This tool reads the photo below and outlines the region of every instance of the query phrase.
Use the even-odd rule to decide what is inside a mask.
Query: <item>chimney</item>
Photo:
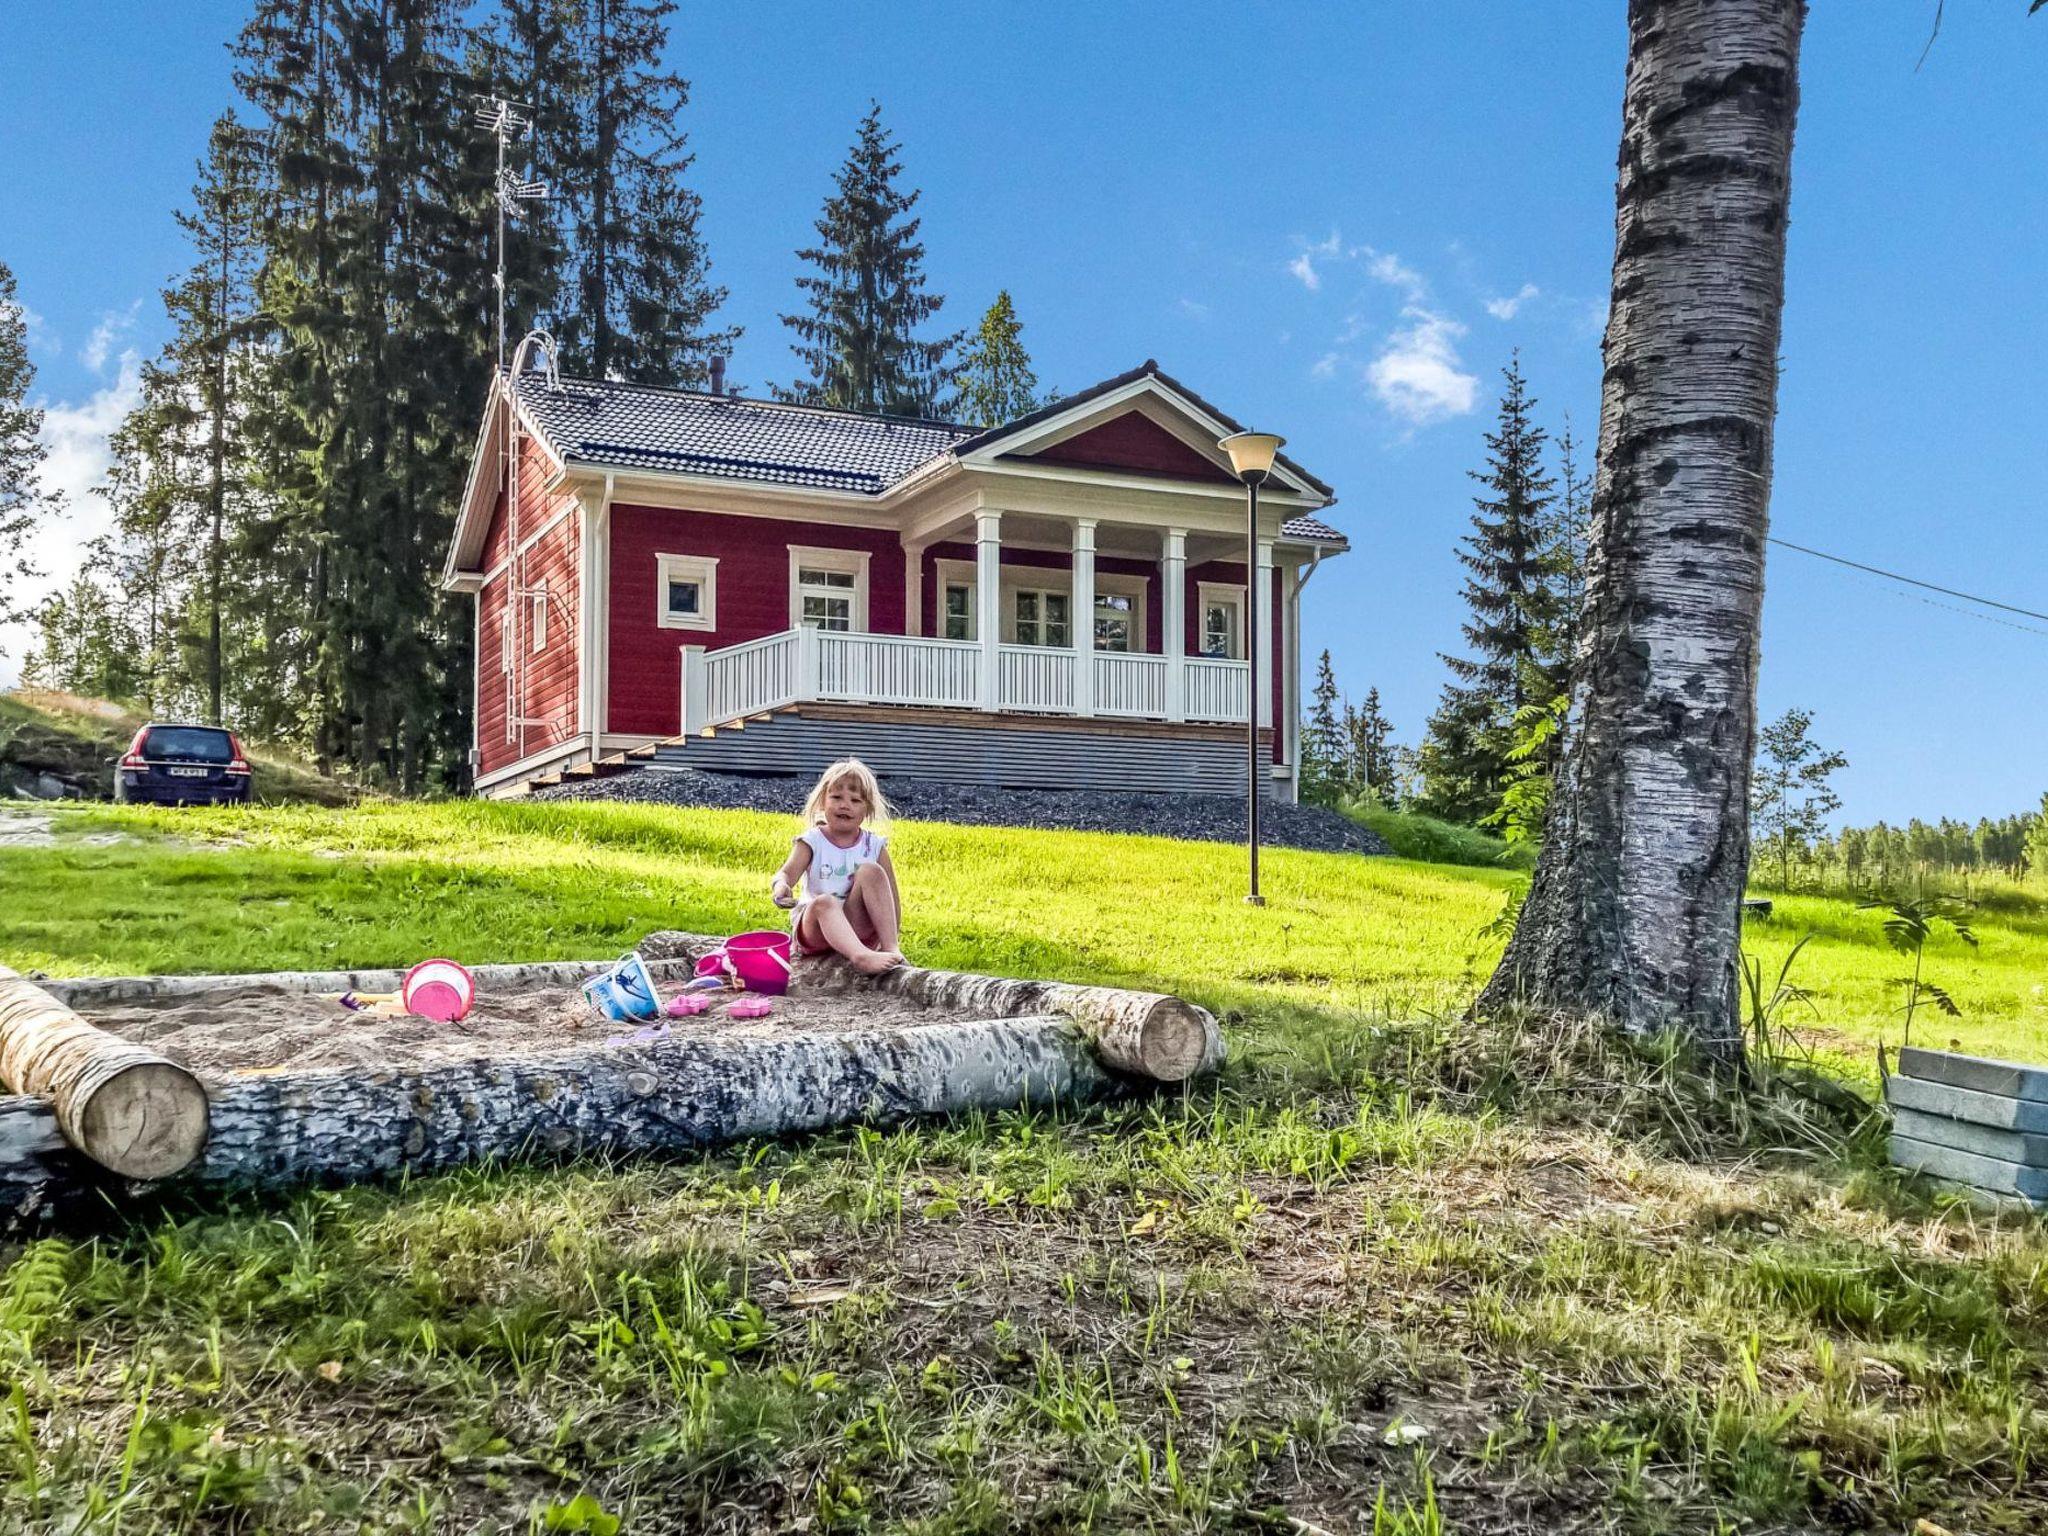
[[[716,396],[723,396],[725,392],[725,381],[727,358],[722,354],[714,354],[710,360],[710,393]]]

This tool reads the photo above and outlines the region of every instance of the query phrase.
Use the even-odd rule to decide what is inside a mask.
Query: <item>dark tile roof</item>
[[[1347,537],[1339,531],[1315,517],[1303,515],[1290,518],[1283,522],[1281,532],[1284,538],[1308,542],[1338,542],[1349,543]]]
[[[931,420],[878,416],[809,406],[749,400],[614,381],[560,379],[560,389],[550,388],[544,375],[532,372],[515,381],[519,399],[561,459],[617,469],[649,469],[878,495],[942,453],[965,451],[1000,440],[1039,421],[1152,374],[1236,431],[1240,425],[1148,362],[999,427],[986,429]],[[1299,516],[1283,524],[1283,537],[1314,542],[1345,542],[1343,534],[1314,517]],[[1323,495],[1332,495],[1329,487],[1282,455],[1279,461]]]
[[[805,406],[747,400],[625,383],[562,379],[560,390],[550,389],[543,374],[527,374],[516,383],[521,401],[557,453],[565,459],[614,468],[663,470],[876,495],[975,431],[971,428],[940,422],[864,415]]]

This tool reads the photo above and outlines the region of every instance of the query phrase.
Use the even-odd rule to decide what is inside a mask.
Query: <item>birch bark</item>
[[[1631,0],[1614,260],[1585,612],[1573,682],[1574,738],[1552,799],[1542,853],[1515,934],[1478,1007],[1532,1006],[1603,1015],[1636,1032],[1679,1030],[1721,1060],[1741,1058],[1736,989],[1740,902],[1748,860],[1748,791],[1755,736],[1755,692],[1803,0]]]

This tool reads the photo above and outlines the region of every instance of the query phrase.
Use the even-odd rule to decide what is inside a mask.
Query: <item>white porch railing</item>
[[[998,647],[999,709],[1036,713],[1072,713],[1075,709],[1075,652],[1064,649],[1024,645],[1005,645]]]
[[[808,629],[800,633],[816,638],[816,698],[855,702],[968,708],[979,707],[980,646],[967,642]]]
[[[1250,669],[1245,662],[1190,657],[1182,663],[1186,694],[1185,718],[1191,721],[1241,723],[1247,718]]]
[[[978,643],[917,637],[826,631],[806,626],[714,652],[685,647],[682,720],[686,734],[807,700],[966,709],[983,709],[983,649]],[[1165,655],[1095,652],[1093,659],[1094,716],[1241,724],[1247,716],[1250,675],[1245,662],[1189,657],[1180,662],[1182,697],[1176,710],[1173,695],[1174,666]],[[996,647],[996,706],[1007,713],[1076,714],[1079,651],[1050,647],[1003,645]]]
[[[684,716],[687,729],[738,718],[795,702],[801,697],[798,631],[788,631],[714,652],[694,652],[702,665],[702,721],[693,723],[687,665]]]
[[[1157,655],[1096,652],[1094,658],[1095,706],[1097,714],[1143,718],[1169,718],[1170,669],[1166,657]]]

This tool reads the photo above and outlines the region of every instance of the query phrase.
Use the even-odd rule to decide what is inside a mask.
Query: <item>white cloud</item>
[[[1367,369],[1367,378],[1377,399],[1391,412],[1416,428],[1472,412],[1477,398],[1477,377],[1463,371],[1455,342],[1466,333],[1466,326],[1450,318],[1412,305],[1403,310],[1403,318],[1412,323],[1390,334],[1384,349]]]
[[[1211,316],[1211,306],[1182,296],[1177,302],[1177,306],[1182,314],[1199,321],[1205,321]]]
[[[1360,253],[1369,255],[1368,273],[1377,281],[1401,290],[1409,304],[1418,304],[1427,296],[1428,286],[1420,274],[1404,264],[1394,252],[1378,253],[1362,247]]]
[[[1515,295],[1503,298],[1496,298],[1486,301],[1485,307],[1489,314],[1501,321],[1512,320],[1526,302],[1539,296],[1540,289],[1532,283],[1524,283]]]
[[[64,497],[59,513],[32,531],[26,554],[43,576],[14,595],[29,604],[67,584],[77,572],[89,542],[111,528],[113,518],[104,498],[96,494],[112,463],[110,436],[141,399],[141,356],[131,348],[119,356],[117,377],[79,403],[42,404],[44,415],[40,439],[48,451],[39,476],[43,487]],[[18,680],[21,657],[33,638],[27,625],[0,626],[0,687]]]
[[[1314,243],[1298,240],[1299,251],[1286,268],[1310,293],[1322,290],[1328,268],[1346,262],[1363,262],[1367,273],[1373,280],[1399,289],[1408,303],[1420,303],[1426,299],[1429,289],[1422,275],[1407,265],[1394,253],[1380,251],[1370,245],[1346,245],[1335,230],[1326,238]]]
[[[125,312],[105,311],[79,353],[80,361],[95,374],[102,373],[117,341],[133,327],[139,314],[142,300],[136,299]]]
[[[1326,380],[1334,377],[1342,361],[1341,353],[1333,351],[1323,354],[1310,368],[1311,377],[1321,380]]]

